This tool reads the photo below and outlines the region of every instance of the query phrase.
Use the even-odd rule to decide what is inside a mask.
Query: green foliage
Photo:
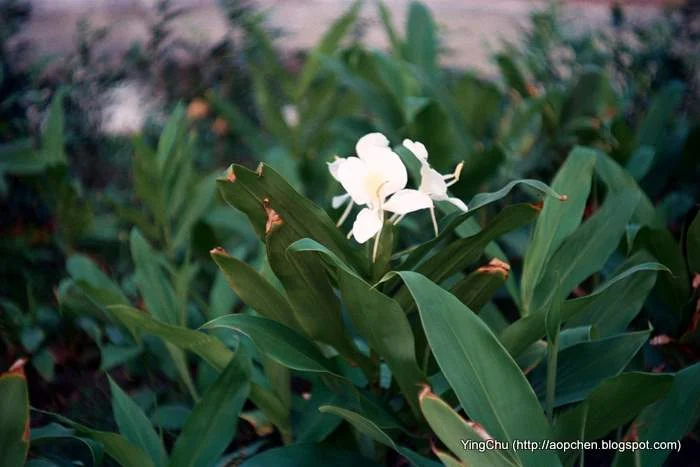
[[[12,272],[0,287],[2,346],[9,356],[26,353],[47,394],[63,355],[94,354],[95,387],[111,397],[111,414],[80,424],[63,415],[61,406],[33,412],[33,425],[56,421],[33,430],[29,446],[23,429],[29,416],[25,378],[13,373],[0,376],[3,458],[9,466],[21,463],[29,449],[29,465],[102,464],[104,454],[123,466],[294,465],[508,465],[527,466],[585,464],[587,452],[543,450],[465,450],[459,440],[593,440],[612,437],[655,441],[681,439],[697,427],[698,274],[700,267],[700,223],[692,202],[697,196],[697,115],[692,115],[692,87],[680,77],[652,83],[637,58],[660,65],[649,51],[639,50],[630,68],[583,40],[568,39],[552,10],[536,13],[520,47],[510,46],[495,57],[498,80],[484,80],[473,72],[441,68],[440,32],[427,6],[415,1],[408,8],[404,36],[397,32],[385,3],[377,3],[391,51],[367,50],[356,37],[363,2],[354,2],[293,71],[282,62],[272,33],[246,2],[222,1],[232,29],[243,33],[240,74],[185,92],[168,76],[168,103],[202,94],[200,114],[177,103],[156,138],[147,128],[118,150],[129,155],[128,177],[111,182],[101,195],[74,176],[74,165],[81,160],[74,113],[80,89],[75,81],[52,93],[42,132],[15,137],[18,126],[0,127],[0,194],[12,203],[25,185],[45,204],[57,226],[49,236],[51,264],[41,248],[19,241],[3,246],[2,272]],[[466,202],[466,213],[440,196],[431,198],[438,232],[434,237],[427,212],[382,219],[374,245],[359,246],[326,208],[335,189],[327,167],[335,154],[348,155],[361,135],[379,130],[395,145],[406,139],[424,142],[438,175],[459,165],[450,193]],[[167,53],[168,23],[182,12],[161,1],[148,49],[133,56],[151,79],[162,75]],[[391,148],[407,168],[410,186],[423,187],[427,169],[405,146]],[[670,452],[644,451],[616,455],[615,464],[661,465]],[[216,150],[236,159],[225,174],[210,170]],[[568,76],[550,56],[558,46],[572,51]],[[81,50],[81,66],[89,66],[93,52],[88,43]],[[219,136],[213,144],[209,118],[217,118]],[[238,48],[227,39],[220,52],[225,56]],[[255,171],[244,167],[251,158],[263,160]]]

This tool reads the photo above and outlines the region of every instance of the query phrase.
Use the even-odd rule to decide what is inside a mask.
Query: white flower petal
[[[405,139],[402,144],[410,151],[422,162],[427,162],[428,156],[428,152],[426,148],[423,144],[419,142],[415,142],[408,139]]]
[[[332,199],[331,205],[333,209],[337,209],[343,205],[350,199],[350,195],[349,194],[346,194],[342,195],[334,196]]]
[[[437,197],[443,197],[447,196],[447,185],[444,179],[440,173],[426,165],[421,166],[421,182],[419,188],[420,191],[429,195],[434,198]]]
[[[376,132],[374,133],[370,133],[366,135],[359,139],[355,146],[356,154],[360,159],[364,159],[366,154],[369,149],[376,147],[380,147],[389,148],[389,140],[381,133]]]
[[[348,157],[338,168],[337,179],[356,204],[363,205],[370,203],[374,200],[374,194],[368,193],[367,186],[367,181],[370,175],[367,166],[363,161],[356,157]]]
[[[428,195],[417,190],[411,189],[406,189],[396,192],[383,206],[384,210],[398,214],[403,215],[416,211],[429,208],[433,206],[433,202]]]
[[[453,197],[449,197],[449,198],[444,199],[454,205],[458,208],[464,212],[468,212],[468,207],[463,201],[458,198]]]
[[[367,189],[371,191],[375,194],[379,191],[379,196],[382,200],[406,186],[408,180],[406,168],[399,156],[388,148],[373,147],[367,150],[364,160],[373,179],[367,183]]]
[[[327,163],[330,172],[334,179],[339,180],[338,177],[338,172],[340,167],[346,160],[347,159],[343,158],[338,157],[332,162]]]
[[[358,214],[353,225],[352,232],[355,239],[358,243],[362,244],[377,234],[380,230],[382,226],[381,214],[380,211],[364,208]]]

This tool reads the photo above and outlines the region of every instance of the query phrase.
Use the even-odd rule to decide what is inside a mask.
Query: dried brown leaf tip
[[[269,234],[271,232],[275,229],[283,224],[283,220],[275,210],[271,208],[269,199],[265,198],[263,201],[263,206],[265,210],[267,216],[267,220],[265,230],[265,234]]]
[[[432,392],[431,387],[427,384],[421,384],[421,389],[418,396],[419,397],[419,401],[421,401],[427,397],[436,397],[434,393]]]
[[[219,246],[210,250],[210,254],[213,255],[228,255],[225,249]]]
[[[490,273],[499,273],[503,275],[506,280],[509,275],[511,268],[509,264],[497,258],[493,258],[488,264],[477,269],[477,271],[481,272]]]
[[[542,202],[541,200],[536,203],[533,203],[529,205],[534,209],[538,211],[541,211],[543,207],[543,200]]]
[[[235,182],[237,177],[236,176],[232,165],[227,171],[226,175],[226,179],[230,182]]]
[[[23,377],[25,376],[24,367],[26,364],[28,360],[25,358],[21,358],[17,360],[13,363],[13,364],[5,374],[17,374]]]

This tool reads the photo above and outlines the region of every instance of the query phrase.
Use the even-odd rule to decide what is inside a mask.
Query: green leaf
[[[640,331],[572,345],[559,351],[557,361],[557,377],[555,407],[583,400],[597,384],[606,379],[617,375],[623,371],[648,339],[650,331]],[[540,399],[544,399],[545,392],[544,377],[546,370],[546,366],[540,366],[532,374],[533,388]]]
[[[19,360],[6,372],[0,374],[0,465],[7,466],[19,466],[24,464],[29,446],[29,407],[27,383],[23,367],[25,360]]]
[[[435,467],[436,463],[424,458],[407,448],[397,445],[390,436],[371,420],[358,413],[336,406],[325,405],[320,407],[319,410],[324,413],[331,413],[344,419],[354,426],[357,430],[367,435],[378,442],[393,449],[405,457],[416,467]]]
[[[500,54],[496,56],[496,62],[505,81],[508,86],[518,92],[523,97],[529,96],[529,93],[527,83],[522,73],[512,58],[505,54]]]
[[[566,322],[590,307],[593,307],[598,300],[603,300],[610,294],[614,294],[619,283],[639,272],[648,271],[669,271],[666,267],[658,263],[643,263],[628,269],[608,281],[589,295],[577,299],[565,301],[562,306],[561,313],[562,322]],[[499,337],[503,345],[512,355],[517,356],[539,339],[546,334],[545,321],[545,313],[535,313],[519,319],[502,331]]]
[[[293,329],[298,329],[299,325],[295,317],[295,313],[284,296],[254,269],[245,262],[227,254],[223,249],[218,248],[211,251],[211,256],[223,273],[229,285],[244,302],[262,316],[281,323]]]
[[[658,278],[655,288],[662,300],[670,306],[671,313],[666,313],[663,323],[659,322],[652,317],[652,321],[657,328],[668,333],[675,333],[679,325],[687,317],[683,315],[686,303],[689,301],[691,293],[690,288],[690,280],[685,262],[681,253],[681,248],[675,240],[670,232],[664,228],[655,229],[648,227],[642,227],[634,237],[633,250],[644,249],[650,253],[661,263],[665,265],[671,270],[671,274],[664,274]]]
[[[456,240],[418,266],[417,271],[435,282],[441,282],[456,272],[468,266],[479,258],[488,244],[500,236],[532,221],[540,213],[537,208],[529,204],[520,204],[506,207],[485,227],[478,233],[472,236]]]
[[[403,54],[403,44],[396,31],[391,18],[391,14],[384,1],[378,0],[378,6],[381,20],[392,48],[392,54],[398,58],[402,58]]]
[[[112,395],[112,408],[115,419],[120,432],[128,441],[148,454],[156,467],[165,466],[167,457],[164,447],[158,435],[155,431],[151,423],[138,405],[130,399],[128,395],[108,376],[109,383]]]
[[[566,306],[576,308],[569,312],[572,317],[567,323],[567,328],[589,325],[593,326],[599,336],[607,336],[622,332],[640,311],[656,281],[657,269],[640,270],[638,274],[629,275],[610,284],[610,280],[602,287],[587,296],[568,301]],[[624,271],[643,264],[653,264],[645,262],[653,258],[645,252],[639,252],[628,259],[621,268]],[[665,266],[656,263],[661,271],[670,272]]]
[[[355,467],[359,465],[371,467],[378,467],[378,464],[354,451],[349,451],[332,446],[308,443],[302,443],[268,450],[251,458],[242,463],[239,467],[295,467],[311,465],[319,467]]]
[[[607,380],[598,385],[582,403],[560,414],[556,421],[555,430],[555,439],[560,440],[594,440],[602,437],[628,422],[646,406],[658,400],[668,393],[672,385],[674,377],[670,375],[635,372],[621,374]]]
[[[323,372],[338,375],[338,370],[332,365],[332,361],[325,358],[317,346],[303,336],[282,324],[270,319],[242,314],[231,314],[213,320],[203,325],[201,329],[223,328],[233,330],[249,337],[263,354],[288,368],[300,371],[317,372]]]
[[[60,88],[54,95],[51,102],[45,128],[42,137],[42,142],[41,149],[43,158],[47,166],[63,165],[67,163],[67,158],[64,149],[64,123],[63,102],[65,94],[65,88]]]
[[[688,229],[687,236],[687,251],[688,265],[691,272],[700,274],[700,214],[697,214]]]
[[[168,164],[176,151],[177,142],[181,133],[185,129],[182,124],[185,114],[184,104],[178,103],[164,127],[158,142],[158,147],[156,153],[156,158],[160,174],[170,169]]]
[[[593,169],[595,161],[594,151],[585,148],[577,147],[569,155],[552,182],[552,189],[562,193],[566,193],[567,201],[561,202],[553,198],[545,199],[542,210],[535,225],[534,231],[524,261],[521,283],[523,314],[528,314],[531,310],[532,299],[537,285],[549,260],[558,248],[576,229],[580,224],[590,189]]]
[[[534,180],[525,179],[513,181],[509,183],[498,191],[490,193],[480,193],[474,196],[468,204],[469,212],[459,214],[455,213],[445,218],[446,226],[440,230],[439,235],[435,238],[424,243],[413,249],[411,253],[401,266],[402,269],[411,269],[415,267],[433,247],[452,235],[456,231],[462,236],[466,236],[457,230],[471,219],[478,210],[504,198],[511,192],[513,188],[519,185],[524,185],[545,195],[553,196],[561,200],[561,196],[544,183]],[[396,153],[403,154],[408,153],[398,149]],[[416,161],[415,157],[411,156],[411,160]],[[405,164],[408,161],[404,159]]]
[[[321,68],[321,60],[323,56],[330,55],[338,49],[340,42],[356,21],[358,16],[361,5],[361,1],[355,1],[349,9],[337,20],[333,24],[330,28],[323,36],[316,47],[310,51],[309,57],[301,70],[298,84],[296,90],[296,96],[298,101],[306,92]]]
[[[417,396],[420,384],[425,383],[425,376],[419,368],[415,357],[415,339],[409,321],[398,303],[385,295],[359,277],[335,255],[326,248],[311,239],[301,239],[290,246],[290,251],[299,252],[318,252],[323,254],[330,264],[338,269],[338,285],[351,320],[360,335],[367,340],[369,347],[385,359],[398,383],[403,394],[418,415]]]
[[[355,267],[365,264],[366,260],[359,250],[352,248],[350,243],[324,211],[296,191],[275,170],[262,163],[256,173],[238,165],[232,165],[226,178],[220,178],[217,182],[222,196],[227,203],[245,213],[261,239],[265,240],[268,214],[274,211],[288,228],[299,238],[312,238],[328,248],[342,259]],[[266,210],[265,206],[272,210]]]
[[[500,441],[525,440],[542,440],[550,437],[550,429],[535,394],[517,365],[483,321],[456,298],[420,274],[413,272],[404,271],[397,273],[403,280],[416,302],[429,344],[442,371],[470,419],[482,424],[489,434]],[[515,454],[526,465],[560,465],[554,453],[545,451],[521,451]]]
[[[700,400],[698,396],[700,392],[700,363],[696,363],[676,373],[670,390],[665,398],[643,410],[632,426],[636,427],[637,441],[676,441],[681,439],[695,427],[700,418]],[[655,449],[651,450],[643,450],[638,453],[641,466],[661,466],[668,455],[670,450]]]
[[[366,373],[372,372],[371,363],[368,358],[360,353],[354,345],[345,329],[341,313],[341,306],[330,283],[321,259],[314,255],[290,255],[287,250],[290,245],[300,239],[291,227],[283,223],[267,235],[266,242],[268,258],[271,268],[284,287],[301,327],[309,337],[335,347],[338,352],[361,366]]]
[[[132,229],[130,237],[131,254],[135,265],[137,282],[148,311],[157,319],[165,323],[173,325],[178,324],[177,312],[179,308],[172,285],[162,267],[158,257],[158,253],[152,248],[137,229]]]
[[[484,442],[483,438],[456,412],[446,403],[434,394],[425,390],[420,396],[420,407],[427,421],[439,439],[462,461],[464,465],[484,466],[489,467],[515,466],[522,465],[512,458],[513,453],[509,451],[491,450],[465,449],[463,443],[476,442]]]
[[[547,263],[547,267],[535,291],[530,308],[537,313],[555,298],[555,292],[567,296],[571,290],[592,274],[600,270],[611,254],[615,251],[628,223],[636,208],[639,198],[638,192],[622,192],[609,194],[601,208],[572,234],[566,240]],[[553,286],[558,283],[562,284],[556,290]]]
[[[223,371],[234,356],[233,352],[226,347],[220,340],[201,332],[178,326],[169,325],[152,318],[147,314],[133,308],[124,306],[108,307],[114,317],[128,327],[139,328],[164,340],[168,343],[178,347],[183,350],[191,351],[203,359],[219,372]],[[281,431],[286,432],[289,428],[288,414],[282,403],[276,395],[266,389],[253,384],[250,395],[251,399]]]
[[[215,180],[215,176],[206,176],[188,190],[188,194],[189,198],[185,201],[185,205],[181,212],[177,214],[176,221],[176,225],[172,241],[172,247],[177,249],[186,245],[185,242],[189,240],[196,222],[202,219],[212,204],[216,190]]]
[[[644,118],[640,124],[637,131],[637,146],[652,146],[658,154],[664,149],[663,146],[666,142],[668,123],[674,121],[674,113],[679,105],[682,101],[685,90],[685,85],[677,81],[672,81],[665,86],[661,91],[652,98]]]
[[[452,294],[473,311],[478,313],[485,304],[489,302],[497,291],[504,285],[509,274],[509,266],[499,263],[489,263],[489,265],[483,266],[458,281],[450,290]]]
[[[212,465],[224,451],[235,435],[238,417],[250,391],[250,382],[251,366],[250,357],[244,352],[244,347],[239,345],[235,355],[198,402],[187,419],[173,449],[169,466],[173,467],[196,466],[206,467]]]
[[[104,451],[121,466],[126,467],[140,466],[147,467],[155,467],[150,458],[144,451],[130,443],[126,438],[116,433],[103,431],[94,430],[73,421],[59,414],[33,409],[38,412],[54,417],[63,424],[68,426],[75,430],[83,436],[99,443],[104,446]]]
[[[110,279],[88,256],[77,254],[69,257],[66,262],[66,268],[69,274],[81,285],[85,284],[89,285],[89,289],[85,290],[91,298],[101,305],[105,306],[121,304],[126,305],[129,301],[117,284]]]
[[[429,74],[435,73],[437,68],[438,48],[438,42],[432,16],[429,9],[420,2],[412,1],[409,7],[406,28],[406,42],[404,48],[404,55],[407,60],[417,65],[424,71]]]

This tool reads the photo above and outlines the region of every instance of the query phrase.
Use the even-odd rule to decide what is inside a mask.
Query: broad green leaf
[[[511,192],[513,188],[519,185],[523,185],[534,190],[546,195],[561,199],[561,195],[554,191],[545,184],[535,180],[513,180],[501,189],[495,192],[489,193],[480,193],[474,196],[468,204],[469,212],[459,214],[455,213],[450,215],[445,218],[446,226],[440,229],[439,235],[435,238],[424,243],[413,249],[408,257],[401,266],[402,269],[411,269],[424,258],[425,255],[435,246],[450,236],[461,227],[480,209],[498,201],[504,198]],[[415,157],[411,156],[410,160],[416,161]],[[403,151],[397,150],[398,154],[403,154]]]
[[[651,269],[641,271],[637,274],[628,276],[601,290],[593,292],[587,296],[568,301],[568,306],[577,308],[571,312],[575,314],[567,323],[567,327],[572,327],[592,325],[599,336],[607,336],[622,332],[640,311],[656,281],[657,271]],[[628,259],[621,268],[623,271],[635,266],[640,265],[653,258],[645,252],[639,252]],[[671,272],[666,268],[659,264],[661,271]]]
[[[299,327],[294,312],[286,298],[267,280],[245,262],[227,254],[223,249],[218,248],[211,251],[211,256],[223,273],[229,285],[244,302],[262,316],[274,320],[294,329]]]
[[[130,239],[131,255],[135,265],[137,282],[147,308],[154,317],[163,322],[172,325],[178,324],[177,311],[180,307],[177,302],[173,287],[161,265],[157,253],[146,240],[137,229],[132,229]]]
[[[482,424],[488,433],[496,439],[503,441],[522,440],[540,440],[550,438],[550,429],[535,394],[518,366],[483,321],[455,297],[418,273],[404,271],[397,273],[403,280],[416,302],[429,344],[442,371],[470,419]],[[554,454],[546,451],[522,452],[515,453],[524,465],[560,465]]]
[[[592,274],[600,270],[611,254],[615,251],[628,223],[636,208],[639,198],[638,193],[630,192],[610,193],[600,210],[598,211],[570,235],[547,263],[547,267],[535,290],[530,309],[537,313],[555,298],[555,292],[567,296],[571,290]],[[559,287],[553,288],[556,283]]]
[[[372,365],[368,358],[357,350],[345,329],[341,313],[341,306],[331,284],[321,259],[314,254],[304,255],[290,255],[287,247],[301,238],[282,220],[282,224],[273,229],[266,237],[266,244],[269,263],[274,273],[283,285],[301,327],[310,338],[335,347],[338,352],[361,366],[366,373],[372,372]]]
[[[248,336],[262,353],[288,368],[300,371],[319,372],[324,372],[337,375],[337,371],[331,361],[324,357],[316,345],[295,331],[273,320],[265,318],[242,314],[232,314],[218,318],[203,325],[203,329],[221,328],[230,329]]]
[[[450,290],[452,294],[473,311],[478,313],[485,304],[489,302],[499,288],[503,286],[509,274],[510,267],[506,263],[493,261],[487,265],[481,267],[458,281]]]
[[[383,294],[359,277],[335,255],[326,248],[311,239],[302,239],[290,246],[290,251],[299,252],[318,252],[323,254],[330,264],[338,269],[338,284],[352,323],[362,337],[366,339],[369,347],[385,359],[407,400],[418,414],[417,396],[420,384],[425,383],[425,377],[417,364],[415,352],[415,339],[406,315],[397,302]]]
[[[670,390],[664,399],[644,409],[633,424],[639,441],[674,441],[682,439],[685,435],[693,430],[700,418],[700,363],[697,363],[676,373]],[[661,466],[668,455],[670,450],[653,449],[638,452],[640,465],[651,467],[656,466]]]
[[[238,418],[250,391],[250,383],[251,363],[250,358],[245,352],[243,346],[238,346],[236,353],[214,382],[203,395],[201,400],[196,404],[177,439],[171,455],[169,466],[174,467],[197,466],[206,467],[211,465],[222,454],[233,438],[236,431]]]
[[[297,101],[305,94],[321,69],[321,60],[323,56],[330,55],[338,49],[340,42],[356,21],[358,16],[361,5],[361,1],[355,1],[352,5],[339,19],[335,21],[321,39],[316,47],[310,51],[309,57],[301,70],[296,92]]]
[[[102,465],[104,450],[101,444],[89,438],[79,436],[75,430],[67,428],[55,422],[51,422],[44,426],[32,429],[30,442],[35,451],[39,449],[42,444],[47,443],[51,443],[58,439],[71,440],[77,441],[87,448],[95,465]]]
[[[661,275],[656,283],[655,289],[664,302],[670,306],[671,313],[665,313],[662,323],[652,318],[654,325],[664,332],[672,333],[676,332],[677,328],[685,318],[683,314],[684,308],[690,297],[690,280],[685,262],[681,253],[681,248],[666,228],[654,229],[647,227],[642,227],[634,238],[633,246],[635,250],[644,249],[650,253],[661,263],[665,265],[671,270],[671,274]]]
[[[648,339],[650,331],[639,331],[641,332],[628,333],[597,340],[575,344],[558,352],[556,376],[557,374],[555,406],[559,406],[583,400],[597,384],[606,379],[617,375],[623,371]],[[544,364],[532,373],[533,388],[542,401],[545,395],[545,376],[547,368]]]
[[[404,49],[404,55],[407,60],[415,64],[419,67],[426,73],[431,74],[435,73],[437,67],[438,49],[438,41],[432,16],[429,9],[423,4],[414,0],[409,7],[406,28],[406,39]]]
[[[152,318],[145,313],[129,307],[121,306],[109,307],[110,312],[121,322],[126,326],[139,328],[162,339],[170,344],[194,353],[211,365],[214,369],[220,372],[224,370],[233,357],[233,352],[226,347],[221,341],[204,333],[183,327],[168,325]],[[289,430],[288,414],[278,397],[270,391],[266,389],[253,384],[250,397],[254,404],[260,408],[283,432]]]
[[[697,214],[688,229],[687,238],[687,253],[688,265],[691,273],[695,273],[700,274],[700,214]]]
[[[256,173],[238,165],[231,166],[227,177],[218,179],[218,186],[224,200],[233,207],[245,213],[261,239],[265,240],[268,215],[277,214],[283,223],[299,238],[312,238],[327,247],[342,259],[355,267],[365,264],[366,260],[358,250],[352,248],[350,243],[324,211],[296,191],[275,171],[262,163]]]
[[[446,403],[434,394],[425,390],[420,397],[420,403],[421,409],[430,426],[439,439],[466,465],[483,466],[488,467],[517,466],[521,464],[513,459],[511,451],[502,452],[501,450],[486,450],[482,453],[477,449],[465,449],[463,443],[474,442],[484,442],[483,438],[456,412]]]
[[[489,243],[502,235],[530,222],[538,215],[539,209],[529,204],[519,204],[506,207],[482,230],[475,235],[457,240],[453,242],[418,266],[417,271],[424,275],[433,281],[438,283],[477,260]]]
[[[129,303],[127,298],[117,284],[112,281],[89,257],[79,254],[70,256],[67,260],[66,265],[67,271],[75,280],[89,285],[91,293],[89,294],[91,298],[103,306],[115,305],[120,304],[125,305]]]
[[[371,420],[356,412],[335,406],[326,405],[319,408],[321,412],[334,414],[346,420],[358,430],[380,443],[393,449],[410,461],[415,467],[436,467],[436,463],[425,458],[408,449],[396,444],[391,437]]]
[[[0,465],[7,466],[19,466],[24,464],[29,447],[29,406],[27,382],[23,367],[27,360],[18,360],[6,373],[0,373]]]
[[[606,435],[611,431],[627,423],[648,405],[662,398],[669,392],[674,379],[673,375],[633,372],[622,374],[604,381],[595,388],[584,401],[574,407],[563,412],[558,416],[555,426],[555,439],[560,440],[593,440],[598,439]]]
[[[156,467],[163,466],[166,464],[167,455],[161,440],[155,431],[151,423],[141,409],[112,379],[108,377],[110,387],[112,396],[112,409],[120,434],[125,437],[128,441],[148,454]]]
[[[685,90],[685,86],[680,81],[673,81],[668,84],[657,94],[652,98],[646,113],[637,130],[637,142],[638,146],[652,146],[658,153],[664,149],[662,145],[666,142],[668,122],[673,121],[673,115],[679,105],[682,101]]]
[[[380,466],[370,459],[363,456],[356,451],[350,451],[335,447],[318,444],[304,443],[275,448],[263,452],[242,463],[239,467],[297,467],[304,466],[333,467],[355,467],[359,466],[376,467]]]
[[[32,409],[36,411],[53,417],[63,424],[69,426],[82,436],[99,443],[104,447],[104,451],[121,466],[126,467],[140,466],[147,467],[155,467],[150,458],[142,449],[133,445],[124,437],[116,433],[103,431],[94,430],[73,421],[59,414]]]
[[[550,258],[567,237],[573,233],[580,224],[589,193],[595,158],[593,151],[585,148],[577,147],[569,155],[552,182],[552,189],[567,195],[566,203],[552,198],[546,198],[541,212],[535,225],[534,231],[524,261],[521,283],[523,314],[527,314],[532,311],[531,306],[536,287]]]
[[[216,190],[215,181],[215,176],[208,176],[203,178],[197,183],[189,189],[188,197],[185,202],[184,209],[177,215],[176,224],[172,241],[173,248],[179,248],[185,246],[191,235],[196,222],[203,218],[208,209],[212,204]]]
[[[639,203],[632,219],[634,223],[644,226],[659,228],[665,227],[664,223],[657,214],[653,204],[649,198],[641,189],[634,179],[627,171],[611,158],[605,154],[596,151],[596,160],[595,169],[596,173],[603,181],[611,192],[617,192],[632,191],[639,194]]]
[[[561,311],[562,322],[567,322],[589,307],[593,307],[598,300],[604,300],[608,294],[613,294],[621,282],[639,272],[648,271],[668,271],[666,267],[658,263],[643,263],[626,270],[608,281],[589,295],[578,299],[568,300],[563,303]],[[502,331],[499,337],[502,343],[512,355],[517,356],[539,339],[546,334],[545,313],[535,313],[519,319]]]

